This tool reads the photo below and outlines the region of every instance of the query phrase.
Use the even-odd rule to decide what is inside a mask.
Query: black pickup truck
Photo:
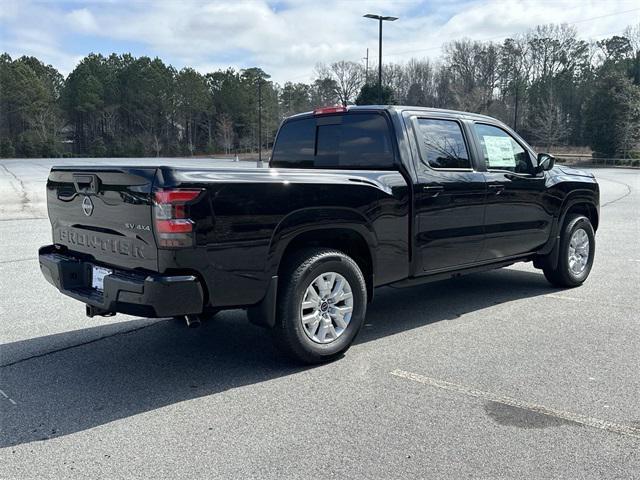
[[[63,293],[86,304],[88,316],[121,313],[152,317],[184,317],[192,324],[225,309],[246,308],[251,322],[270,328],[282,349],[299,360],[311,363],[331,360],[345,351],[357,335],[377,286],[407,286],[505,266],[522,261],[532,261],[555,286],[574,287],[585,282],[594,260],[595,234],[599,221],[599,188],[592,174],[555,165],[552,155],[537,154],[518,135],[496,119],[474,114],[421,107],[329,107],[287,118],[278,131],[269,168],[201,168],[174,166],[53,167],[47,183],[48,208],[54,243],[39,250],[39,263],[45,278]]]

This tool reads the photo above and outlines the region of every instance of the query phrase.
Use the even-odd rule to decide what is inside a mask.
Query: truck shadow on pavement
[[[189,330],[180,322],[169,320],[150,324],[144,319],[130,321],[126,331],[98,340],[23,360],[0,369],[0,388],[15,404],[0,396],[0,448],[65,436],[183,401],[216,394],[228,390],[302,372],[308,368],[293,364],[278,355],[271,343],[268,331],[250,325],[241,311],[221,313],[220,318],[195,330]],[[444,320],[456,321],[461,315],[503,303],[554,292],[541,274],[516,270],[501,270],[405,289],[384,288],[377,291],[374,304],[370,306],[365,325],[356,343],[360,344]],[[4,345],[13,352],[22,347],[27,351],[33,351],[29,343],[61,345],[67,335],[77,340],[77,331]],[[93,327],[98,331],[86,336],[95,339],[101,327]],[[352,349],[348,355],[358,355]]]

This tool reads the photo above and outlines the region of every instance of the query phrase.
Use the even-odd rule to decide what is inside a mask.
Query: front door
[[[476,262],[482,250],[484,237],[483,226],[486,190],[484,174],[475,170],[462,123],[454,119],[417,117],[412,120],[419,155],[416,161],[417,181],[415,187],[415,239],[417,262],[420,266],[414,274],[418,275],[455,268]]]
[[[485,246],[479,260],[498,259],[527,253],[536,250],[548,240],[551,230],[553,216],[549,208],[545,208],[545,191],[546,172],[535,172],[533,155],[513,136],[504,129],[494,125],[475,123],[475,133],[487,167],[484,174],[488,188],[485,217]]]

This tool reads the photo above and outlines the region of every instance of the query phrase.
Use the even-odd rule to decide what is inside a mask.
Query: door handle
[[[495,194],[495,195],[499,195],[504,191],[505,187],[504,185],[498,184],[491,184],[487,187],[491,190],[489,191]]]
[[[430,185],[427,185],[423,186],[423,191],[430,193],[432,197],[436,197],[444,190],[444,186]]]

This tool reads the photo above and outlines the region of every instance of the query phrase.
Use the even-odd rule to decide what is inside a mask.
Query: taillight
[[[194,241],[193,232],[194,221],[189,218],[189,204],[195,200],[201,193],[202,189],[167,189],[156,191],[154,195],[154,215],[155,229],[159,248],[180,248],[193,246]]]

